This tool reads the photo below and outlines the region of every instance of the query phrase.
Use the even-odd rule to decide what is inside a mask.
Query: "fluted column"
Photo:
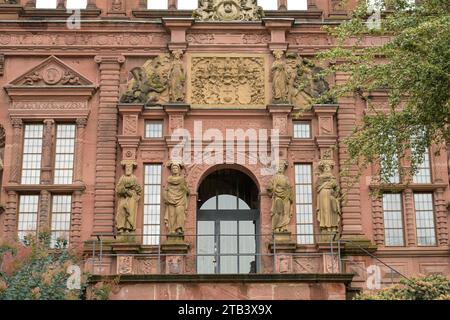
[[[21,150],[23,130],[23,124],[22,119],[16,118],[12,118],[13,136],[13,142],[11,154],[11,159],[10,164],[11,162],[10,175],[10,183],[19,183],[20,175],[20,171],[21,163],[20,165],[21,154]]]

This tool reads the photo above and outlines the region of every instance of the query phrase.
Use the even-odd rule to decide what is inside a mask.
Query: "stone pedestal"
[[[292,240],[292,236],[290,232],[277,232],[273,234],[273,239],[269,244],[269,248],[270,252],[274,254],[274,273],[293,273],[293,255],[297,247],[296,242]]]
[[[168,235],[167,240],[161,247],[161,251],[165,259],[165,274],[184,274],[186,269],[186,259],[189,249],[189,244],[184,241],[184,235],[176,234]]]
[[[116,257],[116,274],[121,275],[127,275],[136,273],[136,268],[135,257],[138,252],[139,254],[140,245],[136,243],[129,243],[119,242],[112,245],[112,250]],[[129,234],[133,237],[134,235]]]

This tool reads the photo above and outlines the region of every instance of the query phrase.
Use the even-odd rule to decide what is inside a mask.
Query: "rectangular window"
[[[418,166],[418,170],[414,176],[413,178],[413,182],[416,183],[431,183],[431,170],[430,159],[429,150],[427,149],[424,154],[423,162]]]
[[[312,169],[311,164],[296,164],[295,167],[296,212],[297,222],[297,240],[299,244],[314,244],[314,234],[313,211]]]
[[[26,124],[24,130],[24,139],[22,167],[22,175],[21,184],[40,184],[41,168],[42,153],[43,139],[43,124]]]
[[[295,121],[294,124],[294,138],[301,139],[310,139],[311,137],[311,123],[307,121]]]
[[[404,246],[403,216],[402,211],[402,198],[401,194],[397,193],[398,194],[383,194],[383,205],[384,219],[385,241],[385,246]]]
[[[434,218],[433,201],[433,195],[430,193],[418,193],[414,194],[414,198],[416,217],[416,224],[417,244],[420,246],[432,246],[436,245],[435,222]]]
[[[163,122],[161,121],[149,121],[145,123],[145,138],[162,138],[163,136]]]
[[[278,10],[278,0],[258,0],[257,3],[260,6],[265,10]]]
[[[168,0],[147,0],[147,9],[154,10],[167,10],[168,8]]]
[[[55,161],[54,184],[71,184],[73,181],[73,174],[74,160],[75,144],[76,126],[73,124],[58,124],[56,130],[56,138]]]
[[[58,239],[63,239],[68,242],[70,237],[70,233],[72,205],[72,197],[69,195],[55,195],[52,199],[51,227],[51,246],[55,247]]]
[[[158,245],[160,241],[160,212],[161,190],[161,164],[151,164],[145,165],[144,190],[144,216],[143,231],[144,235],[143,242],[144,245]]]
[[[18,236],[20,240],[24,240],[26,236],[31,234],[36,235],[37,231],[38,219],[39,197],[38,195],[21,195],[19,199],[18,225]]]
[[[57,0],[36,0],[36,8],[41,9],[56,9],[57,7]]]
[[[308,5],[307,0],[287,0],[287,9],[290,10],[306,10],[308,9]]]
[[[383,183],[397,184],[400,183],[399,162],[397,157],[393,157],[392,162],[393,172],[388,172],[388,167],[386,163],[386,159],[385,156],[381,156],[380,159],[380,174],[382,182]]]

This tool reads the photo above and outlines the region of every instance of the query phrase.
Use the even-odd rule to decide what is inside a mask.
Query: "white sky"
[[[288,0],[288,10],[307,10],[307,0]],[[178,9],[185,10],[189,10],[196,9],[198,4],[198,0],[178,0]],[[148,0],[147,7],[148,5],[148,9],[168,9],[168,0]],[[258,4],[266,10],[277,10],[278,5],[276,0],[258,0]],[[85,8],[87,4],[87,0],[67,0],[67,5],[65,6],[69,9],[81,8]],[[36,8],[56,8],[57,0],[36,0]]]

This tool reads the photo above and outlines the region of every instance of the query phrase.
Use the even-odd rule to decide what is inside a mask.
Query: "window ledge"
[[[28,8],[24,8],[21,12],[20,16],[23,17],[42,18],[40,19],[53,18],[67,18],[72,16],[74,9],[46,9]],[[80,9],[81,17],[84,18],[84,17],[88,18],[99,17],[101,13],[101,9]]]
[[[29,192],[48,191],[53,193],[58,192],[66,192],[83,191],[87,188],[84,183],[74,183],[76,184],[64,185],[57,185],[53,184],[45,185],[40,184],[38,185],[26,185],[20,184],[12,185],[8,185],[4,187],[5,191],[11,191],[24,193],[25,192]]]
[[[413,183],[409,184],[400,183],[398,184],[387,184],[375,183],[371,183],[369,187],[372,190],[378,190],[392,192],[401,192],[405,190],[406,189],[410,189],[414,192],[415,191],[425,191],[423,192],[436,191],[437,189],[446,188],[448,184],[442,183],[418,184]]]
[[[322,10],[265,10],[265,18],[293,18],[297,20],[321,20],[323,14]],[[132,11],[133,16],[137,18],[152,18],[173,17],[192,18],[193,10],[164,10],[142,9],[137,9]],[[245,23],[247,22],[241,21],[226,21],[231,22]]]

